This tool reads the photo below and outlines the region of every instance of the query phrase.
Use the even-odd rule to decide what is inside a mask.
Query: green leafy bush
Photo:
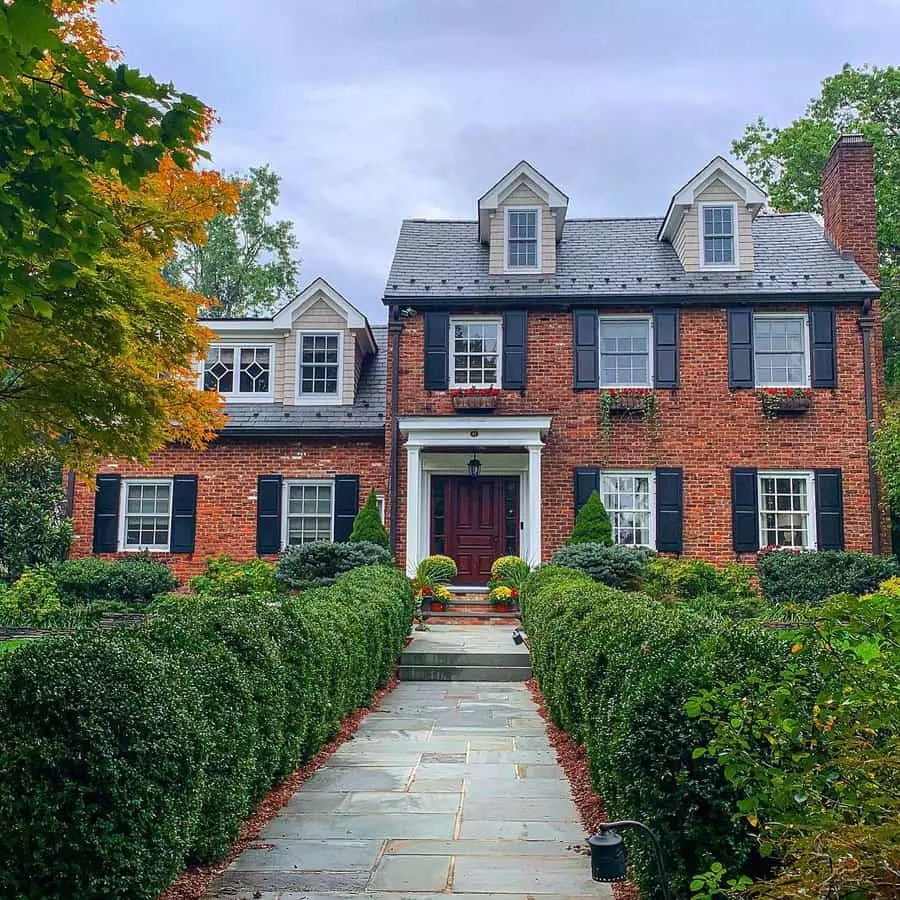
[[[551,565],[569,567],[582,570],[595,580],[609,586],[624,589],[635,589],[640,583],[642,575],[652,554],[650,550],[619,546],[611,546],[595,542],[571,543],[554,554],[551,561]]]
[[[393,559],[389,549],[369,542],[344,543],[322,541],[286,548],[281,554],[276,565],[276,579],[287,587],[300,590],[333,584],[338,576],[361,566],[380,565],[391,565]]]
[[[497,558],[491,567],[491,586],[506,586],[513,589],[518,590],[530,573],[530,568],[527,561],[517,556],[505,556]]]
[[[355,518],[351,534],[349,538],[349,542],[369,542],[386,548],[390,546],[389,536],[382,522],[377,503],[377,497],[373,488],[367,498],[366,502]]]
[[[650,560],[642,576],[641,589],[655,599],[665,602],[679,602],[699,612],[737,618],[746,618],[758,615],[772,605],[763,603],[753,584],[753,568],[744,565],[732,564],[720,569],[711,564],[699,560],[658,557]]]
[[[690,750],[710,739],[711,727],[685,714],[684,703],[694,694],[747,672],[770,670],[784,651],[779,639],[751,625],[711,619],[677,605],[665,605],[640,594],[623,592],[595,582],[583,573],[550,566],[530,576],[520,593],[524,624],[530,638],[533,669],[553,721],[587,746],[592,783],[604,799],[610,818],[637,818],[653,828],[663,843],[675,896],[688,896],[691,875],[707,871],[715,861],[739,869],[754,851],[755,841],[748,822],[734,818],[742,793],[729,783],[717,761],[707,758],[692,758]],[[656,874],[644,841],[631,841],[630,853],[644,896],[651,896]]]
[[[23,626],[40,626],[62,609],[54,579],[46,569],[38,568],[26,570],[14,584],[0,592],[0,624],[10,627]]]
[[[817,605],[823,603],[831,594],[845,593],[860,595],[874,590],[882,581],[900,574],[900,566],[895,558],[878,556],[860,552],[822,551],[802,551],[765,551],[759,555],[757,569],[763,596],[772,602]]]
[[[607,511],[598,492],[594,490],[576,515],[574,528],[567,544],[590,543],[598,543],[608,546],[612,546],[612,527]]]
[[[177,579],[164,564],[139,557],[108,561],[93,557],[70,560],[53,567],[53,573],[61,600],[64,604],[89,603],[93,601],[102,601],[126,604],[146,604],[157,595],[174,590],[178,584]]]
[[[0,832],[0,895],[39,900],[153,900],[187,861],[216,859],[238,832],[242,821],[269,787],[318,751],[336,732],[342,719],[389,678],[409,630],[414,604],[410,583],[396,568],[368,567],[345,574],[332,587],[311,589],[297,596],[186,596],[176,604],[162,604],[155,619],[135,628],[41,641],[0,657],[0,813],[7,824]]]
[[[256,594],[277,592],[282,585],[276,580],[274,565],[259,558],[255,558],[243,563],[237,563],[227,554],[220,555],[206,560],[204,573],[191,579],[190,586],[197,594],[224,597],[251,596]]]

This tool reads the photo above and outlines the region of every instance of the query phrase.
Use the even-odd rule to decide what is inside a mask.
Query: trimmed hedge
[[[68,560],[52,568],[52,572],[61,602],[65,605],[96,602],[109,602],[127,604],[146,604],[159,594],[174,590],[178,585],[178,580],[164,564],[140,557],[108,561],[93,557]]]
[[[374,565],[391,565],[393,560],[390,550],[379,545],[363,541],[351,543],[321,541],[287,548],[281,554],[276,565],[276,579],[288,588],[301,590],[333,584],[339,575],[359,567]]]
[[[746,822],[733,818],[740,798],[715,760],[691,758],[694,748],[708,742],[710,727],[686,715],[684,702],[701,691],[754,670],[768,671],[785,651],[778,639],[752,626],[707,618],[679,605],[665,605],[640,594],[622,592],[597,583],[581,572],[550,566],[529,577],[520,594],[524,625],[530,639],[533,668],[552,720],[587,747],[593,786],[603,796],[609,818],[637,818],[652,828],[663,843],[675,896],[688,896],[690,876],[706,871],[714,861],[739,869],[753,852],[755,844]],[[652,897],[656,874],[645,841],[629,839],[631,860],[645,896]]]
[[[335,585],[296,596],[192,597],[162,602],[155,620],[134,628],[41,640],[0,657],[0,817],[0,895],[47,900],[153,900],[187,862],[218,859],[265,791],[324,745],[336,732],[342,718],[369,698],[388,678],[410,627],[414,597],[408,580],[396,569],[370,566],[342,576]]]
[[[633,589],[639,586],[642,574],[652,556],[652,551],[622,546],[611,546],[596,542],[571,543],[555,553],[551,561],[552,565],[580,569],[597,581],[612,587],[623,589]]]

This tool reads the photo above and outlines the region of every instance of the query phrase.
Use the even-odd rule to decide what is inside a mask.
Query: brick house
[[[152,544],[184,574],[198,570],[204,557],[224,550],[238,557],[274,552],[285,543],[345,535],[362,496],[373,486],[383,497],[398,558],[410,572],[425,554],[444,551],[458,560],[461,586],[483,584],[492,559],[513,551],[533,561],[548,559],[570,533],[576,511],[595,488],[607,504],[617,541],[711,560],[752,562],[763,546],[881,550],[884,546],[868,440],[882,392],[872,147],[857,135],[838,140],[822,175],[824,224],[809,214],[771,214],[762,191],[722,157],[715,158],[673,196],[661,218],[567,219],[568,197],[526,162],[517,165],[479,199],[474,221],[404,221],[385,290],[389,327],[372,328],[352,305],[320,279],[270,320],[221,320],[202,377],[228,399],[229,422],[215,443],[201,454],[173,447],[156,454],[149,469],[112,460],[100,474],[98,495],[79,487],[75,508],[78,552],[121,552]]]

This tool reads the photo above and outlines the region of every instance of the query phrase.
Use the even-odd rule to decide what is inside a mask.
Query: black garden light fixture
[[[671,900],[661,847],[655,833],[641,822],[630,820],[600,824],[598,833],[588,838],[591,861],[591,873],[593,881],[603,883],[615,883],[625,881],[627,877],[627,857],[623,839],[619,831],[626,828],[635,828],[643,831],[650,837],[659,873],[660,883],[664,900]]]
[[[480,460],[477,457],[476,453],[473,450],[473,455],[467,464],[469,476],[474,479],[476,479],[480,476],[482,464]]]

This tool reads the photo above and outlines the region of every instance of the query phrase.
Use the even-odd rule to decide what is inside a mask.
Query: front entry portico
[[[551,416],[508,416],[479,415],[447,417],[400,417],[399,431],[406,436],[407,479],[406,484],[406,570],[412,577],[420,560],[440,548],[455,559],[460,570],[459,586],[484,585],[490,561],[516,547],[516,552],[536,565],[541,559],[541,456]],[[467,466],[474,453],[481,465],[479,479],[470,479]],[[444,516],[434,517],[435,502],[443,505]],[[451,508],[447,517],[448,485]]]

